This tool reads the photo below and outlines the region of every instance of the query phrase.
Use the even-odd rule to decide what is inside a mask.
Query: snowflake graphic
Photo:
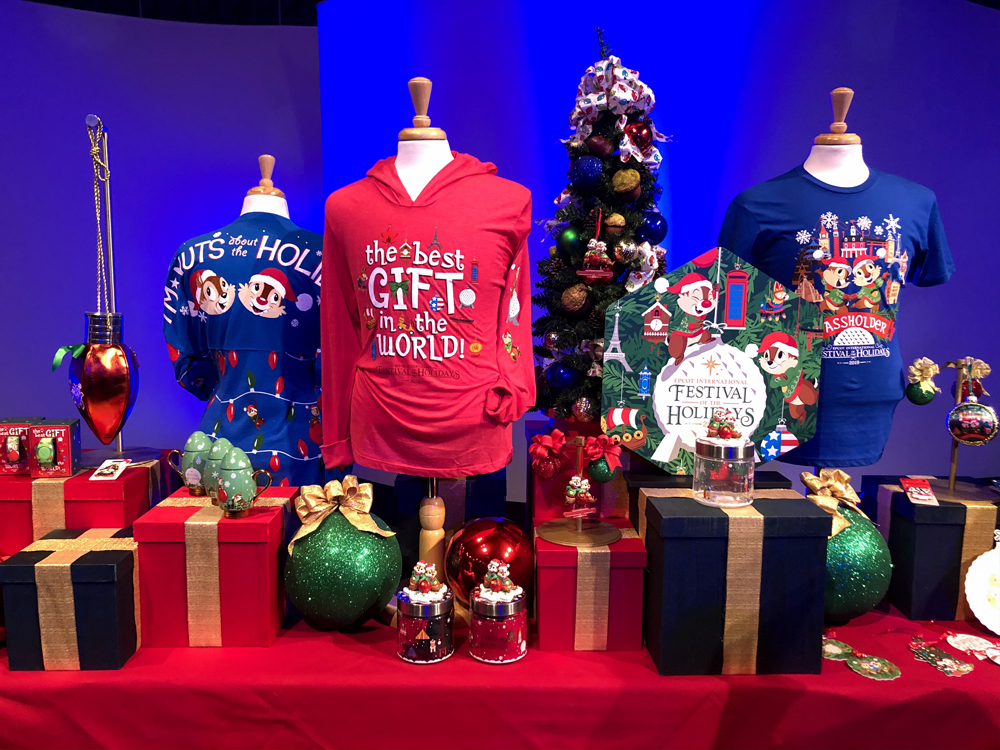
[[[298,319],[294,319],[290,321],[290,325],[293,327],[297,327],[299,323]]]
[[[189,310],[187,306],[188,305],[185,305],[181,307],[179,311],[181,315],[186,316],[189,314]]]
[[[890,213],[889,218],[883,221],[886,225],[886,230],[889,232],[900,232],[900,219],[895,217]]]
[[[207,320],[207,316],[205,312],[203,311],[199,311],[197,315],[198,319],[202,321],[202,322],[206,322]]]
[[[812,238],[811,232],[804,230],[799,230],[796,235],[796,240],[799,244],[803,245],[807,245],[811,242]]]
[[[835,229],[838,225],[839,217],[831,212],[826,212],[821,217],[822,224],[829,229]]]
[[[872,222],[870,218],[866,216],[862,216],[858,218],[857,223],[858,228],[863,232],[868,232],[872,225]]]
[[[884,233],[884,228],[880,225],[879,225],[874,228],[874,230],[875,234],[880,236]]]

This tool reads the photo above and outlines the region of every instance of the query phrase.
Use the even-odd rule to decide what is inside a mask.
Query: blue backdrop
[[[1000,44],[1000,13],[963,0],[791,0],[614,6],[593,2],[458,3],[322,3],[319,30],[303,28],[204,26],[93,14],[13,0],[0,0],[0,67],[5,73],[5,145],[0,218],[8,235],[2,256],[7,303],[0,385],[0,412],[73,416],[64,372],[48,373],[55,348],[82,340],[82,313],[94,307],[94,238],[91,174],[83,119],[90,111],[101,115],[110,130],[120,308],[126,315],[127,336],[142,362],[142,387],[126,433],[127,442],[177,446],[196,425],[202,406],[175,384],[160,333],[160,302],[167,263],[178,244],[237,216],[244,193],[257,181],[256,155],[266,152],[276,155],[275,181],[288,195],[293,221],[322,232],[322,201],[331,190],[360,178],[373,162],[394,152],[397,134],[413,117],[405,81],[418,74],[435,81],[429,114],[457,149],[497,163],[500,174],[532,189],[536,218],[546,218],[565,181],[567,120],[580,75],[598,58],[594,25],[604,26],[613,50],[657,92],[655,121],[675,142],[663,148],[668,166],[661,172],[674,266],[712,246],[725,208],[734,193],[802,163],[816,134],[831,122],[828,91],[843,84],[857,91],[848,123],[862,137],[868,163],[935,189],[959,270],[949,284],[908,295],[899,332],[904,359],[925,355],[939,361],[971,354],[1000,367],[1000,308],[995,303],[1000,262],[994,228],[1000,224]],[[949,458],[943,398],[929,407],[899,406],[885,457],[871,472],[945,471]],[[962,448],[961,468],[971,474],[997,473],[1000,440],[983,449]],[[539,233],[531,244],[537,258],[546,248]]]

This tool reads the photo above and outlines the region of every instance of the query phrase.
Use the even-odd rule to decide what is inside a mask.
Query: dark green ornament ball
[[[886,595],[893,570],[889,550],[881,534],[873,523],[852,509],[841,507],[840,511],[852,525],[828,540],[825,597],[825,619],[832,624],[842,624],[871,610]]]
[[[352,629],[359,626],[383,610],[393,596],[401,576],[401,551],[396,537],[384,537],[356,529],[339,511],[331,514],[324,520],[318,530],[296,542],[285,567],[285,588],[290,600],[310,626],[322,631]],[[373,519],[380,528],[387,529],[387,525],[373,514]]]
[[[579,232],[574,227],[567,227],[560,232],[556,239],[556,245],[560,253],[564,255],[575,254],[581,252],[583,248],[583,242]]]
[[[934,400],[937,392],[932,384],[921,382],[916,383],[910,383],[905,390],[905,394],[908,400],[917,405],[925,405]]]
[[[603,484],[612,480],[614,476],[615,472],[608,464],[605,458],[602,456],[589,464],[587,471],[589,476],[592,481]]]

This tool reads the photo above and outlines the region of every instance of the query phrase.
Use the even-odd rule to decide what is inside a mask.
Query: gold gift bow
[[[120,529],[88,529],[75,539],[41,539],[23,548],[24,552],[45,551],[53,553],[34,565],[38,605],[40,637],[44,670],[80,670],[75,613],[75,604],[71,572],[71,564],[89,551],[127,550],[133,553],[133,580],[134,616],[136,631],[136,651],[141,645],[141,624],[137,545],[132,537],[112,538]]]
[[[969,367],[968,376],[973,379],[979,381],[991,374],[991,367],[982,360],[969,357],[965,359],[972,361]],[[945,363],[944,367],[958,369],[958,365],[953,360]],[[980,385],[983,395],[991,395],[985,390],[980,381]]]
[[[934,388],[936,392],[942,391],[934,382],[933,378],[939,374],[940,370],[939,366],[927,357],[922,357],[915,360],[908,368],[908,381],[912,384],[927,382]]]
[[[355,475],[346,475],[342,481],[334,480],[328,483],[322,488],[318,485],[309,485],[301,487],[299,496],[295,499],[295,510],[303,524],[288,545],[288,553],[292,555],[295,542],[316,531],[324,519],[338,509],[352,525],[359,530],[374,533],[384,537],[396,536],[394,531],[381,529],[372,519],[370,513],[373,502],[373,485],[369,483],[360,483]]]
[[[850,522],[838,511],[841,502],[867,519],[867,515],[859,508],[860,499],[850,483],[850,475],[843,471],[823,468],[818,476],[808,472],[802,472],[799,477],[809,491],[806,498],[834,517],[831,538],[850,526]]]
[[[182,496],[166,498],[156,507],[194,507],[199,509],[185,521],[185,571],[187,602],[188,642],[190,647],[222,647],[222,643],[218,529],[218,525],[224,514],[221,508],[212,504],[212,499],[207,496]],[[288,501],[284,498],[268,498],[260,497],[254,503],[254,507],[281,507]]]

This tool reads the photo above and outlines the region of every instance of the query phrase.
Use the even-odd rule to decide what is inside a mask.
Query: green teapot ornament
[[[175,449],[168,454],[168,464],[180,477],[184,485],[192,496],[206,496],[205,477],[207,466],[207,462],[212,445],[211,439],[203,431],[194,431],[186,441],[183,453]],[[173,458],[176,455],[180,457],[180,466],[174,464]]]
[[[204,483],[208,496],[212,498],[214,504],[218,504],[218,488],[222,462],[226,455],[233,449],[233,445],[225,438],[219,438],[213,444],[209,452],[206,464],[205,478]]]
[[[247,455],[242,449],[232,447],[222,460],[218,480],[217,495],[219,507],[223,510],[227,518],[239,518],[246,517],[254,502],[270,487],[272,479],[270,472],[261,469],[254,471]],[[267,483],[263,488],[259,488],[257,482],[258,473],[267,476]]]

